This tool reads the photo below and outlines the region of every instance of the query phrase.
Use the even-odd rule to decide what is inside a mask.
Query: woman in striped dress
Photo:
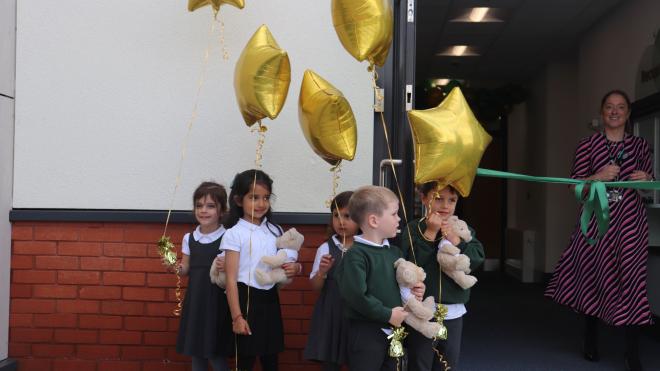
[[[626,327],[625,365],[627,370],[642,370],[638,355],[638,342],[640,326],[650,324],[652,319],[646,288],[648,244],[648,226],[646,210],[638,191],[631,189],[608,189],[610,214],[610,222],[608,232],[593,245],[588,244],[578,225],[552,276],[545,294],[560,304],[566,305],[585,316],[586,321],[584,347],[584,357],[591,361],[598,361],[597,335],[598,319],[610,325]],[[616,90],[606,94],[601,101],[601,113],[604,130],[581,140],[578,145],[571,177],[577,179],[609,181],[653,180],[653,174],[650,148],[645,140],[626,133],[626,126],[630,113],[630,101],[624,92]],[[597,225],[592,217],[588,231],[589,239],[597,236]]]

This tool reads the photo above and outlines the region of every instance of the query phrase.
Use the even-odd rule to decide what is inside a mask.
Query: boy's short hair
[[[358,188],[351,197],[348,205],[350,216],[359,226],[362,226],[365,221],[367,216],[371,214],[381,215],[387,207],[389,202],[398,202],[398,198],[396,196],[390,189],[378,186],[369,185]]]

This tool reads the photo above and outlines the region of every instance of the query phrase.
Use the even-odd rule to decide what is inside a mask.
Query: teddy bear
[[[225,288],[226,282],[226,275],[224,271],[219,271],[217,267],[216,266],[216,260],[220,259],[224,259],[224,255],[220,256],[219,254],[214,260],[212,264],[210,269],[209,274],[211,282],[217,285],[222,288]]]
[[[424,270],[413,263],[401,258],[400,258],[393,263],[396,270],[396,279],[401,289],[402,298],[405,310],[410,313],[403,321],[429,339],[435,337],[441,329],[442,325],[436,322],[429,322],[433,317],[435,309],[435,302],[434,297],[430,296],[423,301],[419,301],[411,292],[411,288],[417,283],[423,281],[426,277]]]
[[[304,241],[304,236],[298,232],[295,228],[291,228],[275,240],[278,251],[276,255],[270,256],[263,256],[260,261],[272,269],[266,270],[259,268],[255,268],[255,277],[258,283],[262,285],[279,284],[289,284],[292,280],[286,277],[285,271],[281,267],[286,261],[288,257],[285,249],[299,251]]]
[[[442,239],[439,244],[438,248],[437,259],[442,271],[462,288],[467,289],[471,287],[477,282],[477,278],[469,274],[470,272],[470,261],[469,257],[461,253],[460,249],[446,239]],[[453,232],[465,242],[470,242],[472,237],[466,222],[455,216],[451,216],[448,221]]]

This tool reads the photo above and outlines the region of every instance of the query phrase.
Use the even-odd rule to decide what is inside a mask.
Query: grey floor
[[[624,370],[623,357],[624,334],[622,329],[604,326],[600,327],[600,361],[596,363],[582,359],[581,348],[583,324],[579,316],[566,307],[558,305],[543,296],[544,286],[540,284],[525,284],[497,273],[482,273],[478,275],[480,280],[473,290],[471,300],[468,306],[468,313],[464,319],[464,328],[460,368],[454,370],[469,371],[498,370],[524,371],[569,370]],[[645,371],[660,370],[660,324],[656,323],[653,327],[646,329],[640,343],[640,355]]]

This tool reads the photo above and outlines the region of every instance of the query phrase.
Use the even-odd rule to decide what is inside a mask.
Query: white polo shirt
[[[270,267],[260,262],[261,257],[266,256],[271,256],[277,254],[276,238],[281,234],[279,226],[267,222],[266,217],[260,225],[253,224],[241,218],[236,225],[226,231],[221,243],[220,249],[224,251],[228,250],[240,252],[237,281],[259,289],[268,290],[272,288],[275,284],[265,285],[261,285],[256,281],[254,272],[256,268],[269,271]],[[299,252],[285,248],[287,255],[287,262],[293,262],[297,260]]]
[[[198,242],[203,244],[207,244],[217,240],[226,232],[224,226],[220,225],[220,227],[214,231],[208,234],[201,233],[199,225],[193,232],[193,239]],[[182,254],[186,255],[190,255],[189,241],[189,237],[190,233],[186,233],[183,238],[182,245]],[[218,255],[222,255],[222,251],[218,250]]]

